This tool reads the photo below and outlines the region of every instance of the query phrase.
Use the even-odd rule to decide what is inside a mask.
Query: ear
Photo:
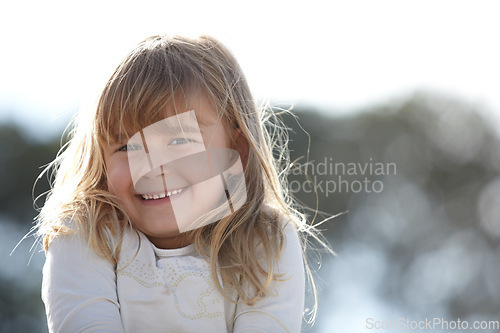
[[[235,150],[237,150],[239,154],[244,168],[245,168],[247,162],[249,149],[249,145],[248,141],[244,135],[243,135],[239,129],[236,129],[234,132],[233,141]]]

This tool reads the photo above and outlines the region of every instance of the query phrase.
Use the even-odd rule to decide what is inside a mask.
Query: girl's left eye
[[[176,138],[171,141],[170,142],[168,145],[180,145],[195,142],[194,140],[187,138],[181,137],[183,138]]]

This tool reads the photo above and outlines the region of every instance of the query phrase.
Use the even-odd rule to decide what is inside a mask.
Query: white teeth
[[[165,195],[165,193],[157,194],[143,194],[142,197],[145,200],[153,200],[160,199],[174,195],[179,193],[183,191],[182,187],[181,189],[174,190],[170,192],[169,190]]]

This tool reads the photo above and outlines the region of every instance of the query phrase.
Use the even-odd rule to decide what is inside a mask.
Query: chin
[[[155,223],[139,224],[141,225],[135,224],[134,226],[143,233],[147,236],[158,238],[167,237],[174,237],[180,234],[179,229],[176,223],[169,221],[170,222],[164,221],[159,221]]]

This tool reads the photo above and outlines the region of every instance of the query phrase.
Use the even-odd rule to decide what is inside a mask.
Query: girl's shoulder
[[[116,281],[114,264],[98,253],[90,246],[83,232],[76,228],[70,233],[61,233],[54,236],[47,250],[45,263],[43,269],[43,275],[41,297],[45,305],[48,325],[50,331],[76,331],[88,324],[89,318],[101,318],[107,329],[121,331],[118,300],[116,294]]]
[[[266,218],[271,220],[276,227],[277,225],[279,232],[285,234],[293,234],[298,235],[298,226],[299,222],[297,217],[293,215],[284,213],[274,206],[268,204],[263,207],[263,212]]]
[[[278,237],[280,238],[281,250],[281,257],[280,261],[283,260],[283,256],[289,256],[302,258],[302,244],[300,235],[298,218],[289,214],[285,214],[275,207],[271,205],[266,205],[263,210],[264,214],[273,221],[272,225],[276,228]]]

